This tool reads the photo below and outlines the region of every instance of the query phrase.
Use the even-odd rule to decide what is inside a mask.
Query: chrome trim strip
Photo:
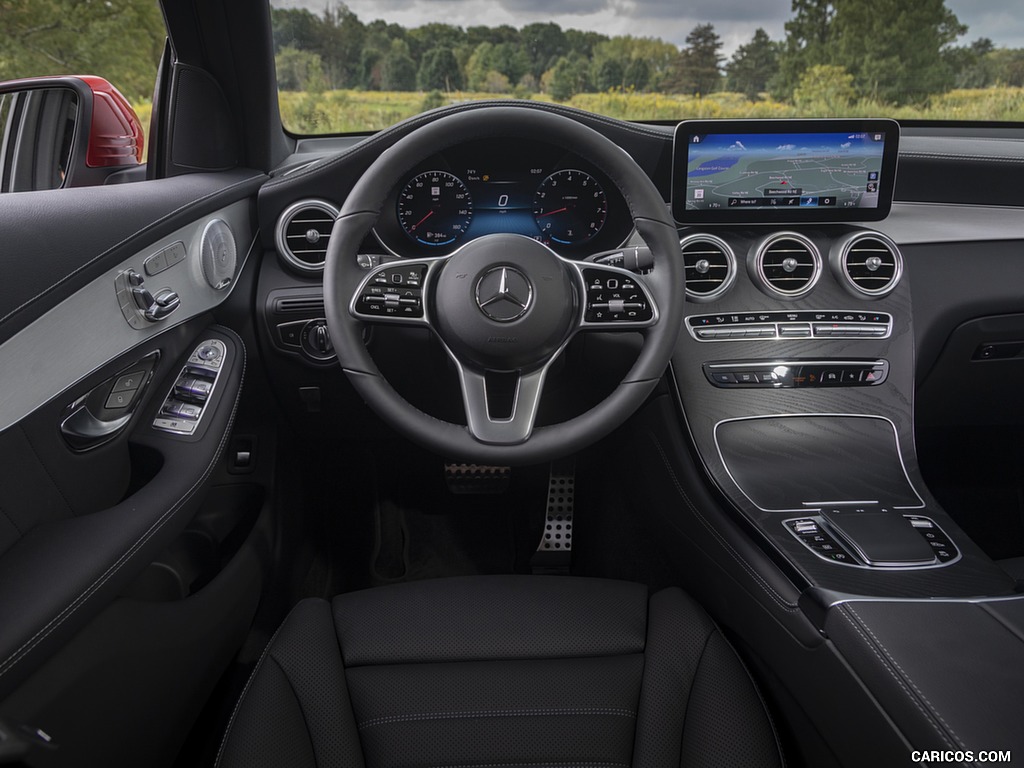
[[[236,277],[244,270],[259,241],[258,233],[251,229],[250,202],[247,198],[204,216],[147,246],[94,280],[0,345],[0,368],[4,373],[4,386],[0,388],[0,433],[120,356],[150,339],[222,304],[241,281],[236,278],[226,289],[218,291],[207,285],[200,262],[200,239],[205,226],[213,219],[223,218],[240,238],[253,234],[252,241],[244,245],[244,255],[236,268]],[[147,278],[147,286],[155,293],[168,286],[180,294],[180,309],[163,321],[148,323],[137,331],[126,322],[116,294],[115,278],[129,268],[145,275],[144,260],[179,241],[186,243],[186,259],[167,270]]]

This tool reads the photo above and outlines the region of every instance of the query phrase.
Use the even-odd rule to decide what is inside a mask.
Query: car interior
[[[878,119],[627,122],[539,100],[481,101],[442,106],[368,135],[298,137],[283,129],[278,103],[269,7],[255,0],[162,3],[169,39],[161,60],[145,165],[89,171],[90,185],[0,194],[0,766],[517,766],[522,767],[972,765],[986,754],[1024,754],[1024,448],[1024,256],[1024,128],[1011,123],[924,124]],[[761,148],[822,145],[790,181],[755,188],[747,175],[772,171]],[[828,172],[863,195],[802,196],[801,181]],[[80,109],[93,110],[94,90],[64,79]],[[77,131],[45,156],[85,151]],[[67,132],[67,97],[49,119]]]

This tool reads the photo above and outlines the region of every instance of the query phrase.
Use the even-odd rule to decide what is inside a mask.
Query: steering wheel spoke
[[[430,259],[407,260],[385,263],[371,269],[354,293],[350,308],[352,316],[365,322],[376,323],[393,323],[409,325],[430,326],[430,318],[425,299],[432,274],[442,266],[447,257],[438,257]]]
[[[486,373],[473,370],[456,361],[458,368],[469,432],[478,442],[496,445],[513,445],[525,442],[532,433],[547,371],[547,366],[528,373],[518,372],[510,410],[507,415],[497,416],[493,414],[497,408],[495,387],[488,381]]]
[[[651,289],[646,286],[642,277],[623,268],[586,262],[574,262],[573,266],[578,278],[582,306],[582,313],[579,323],[579,330],[634,330],[651,327],[658,323],[659,311]]]

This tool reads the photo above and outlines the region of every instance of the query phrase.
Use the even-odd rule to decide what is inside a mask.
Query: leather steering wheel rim
[[[497,465],[538,464],[574,452],[604,437],[637,410],[657,384],[669,362],[683,321],[684,271],[678,244],[678,235],[663,198],[647,175],[625,151],[591,128],[565,117],[527,105],[470,109],[438,119],[401,138],[379,156],[351,190],[334,226],[327,251],[324,278],[326,318],[340,364],[356,390],[381,418],[404,436],[447,458]],[[359,248],[377,220],[389,194],[404,174],[428,157],[463,141],[484,138],[539,138],[573,152],[600,169],[617,186],[626,201],[635,227],[654,257],[654,269],[643,276],[643,287],[660,310],[656,322],[644,329],[644,343],[637,360],[624,379],[605,400],[571,420],[553,425],[533,428],[526,440],[514,444],[481,442],[465,426],[439,420],[411,405],[382,376],[363,341],[364,318],[353,315],[353,295],[366,280],[369,272],[356,261]],[[432,297],[424,291],[423,302],[429,306]]]

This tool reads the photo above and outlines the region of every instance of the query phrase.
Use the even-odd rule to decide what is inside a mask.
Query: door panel
[[[239,170],[218,174],[192,174],[173,178],[110,186],[0,195],[0,222],[3,234],[0,252],[0,343],[5,341],[107,271],[168,234],[234,202],[252,197],[266,177],[254,171]]]
[[[147,587],[151,575],[170,572],[163,564],[189,536],[230,439],[246,369],[246,346],[233,330],[216,324],[216,312],[255,265],[246,259],[256,236],[252,197],[265,177],[246,170],[91,189],[9,194],[0,197],[0,271],[0,497],[0,718],[40,718],[32,725],[68,734],[57,764],[93,764],[86,750],[104,742],[95,735],[117,716],[136,719],[157,747],[179,742],[202,701],[236,650],[259,600],[262,568],[250,548],[227,553],[214,544],[214,564],[177,596]],[[196,395],[203,415],[192,435],[154,428],[163,406],[196,350],[211,341],[222,345],[213,393]],[[110,434],[92,444],[68,439],[60,430],[70,414],[84,409]],[[226,247],[208,247],[210,258],[204,262],[203,234],[216,218],[230,226],[235,249],[234,270]],[[164,318],[145,316],[144,310],[163,288],[177,292],[177,308]],[[252,526],[261,494],[243,494],[246,526]],[[139,667],[159,667],[163,658],[173,659],[174,671],[140,678]],[[125,692],[138,683],[132,699],[103,693],[104,678]],[[127,277],[128,269],[139,275],[150,299],[136,301],[138,285]],[[132,765],[128,752],[105,765]],[[240,530],[220,533],[230,540],[246,534]],[[220,520],[221,510],[204,511]]]

